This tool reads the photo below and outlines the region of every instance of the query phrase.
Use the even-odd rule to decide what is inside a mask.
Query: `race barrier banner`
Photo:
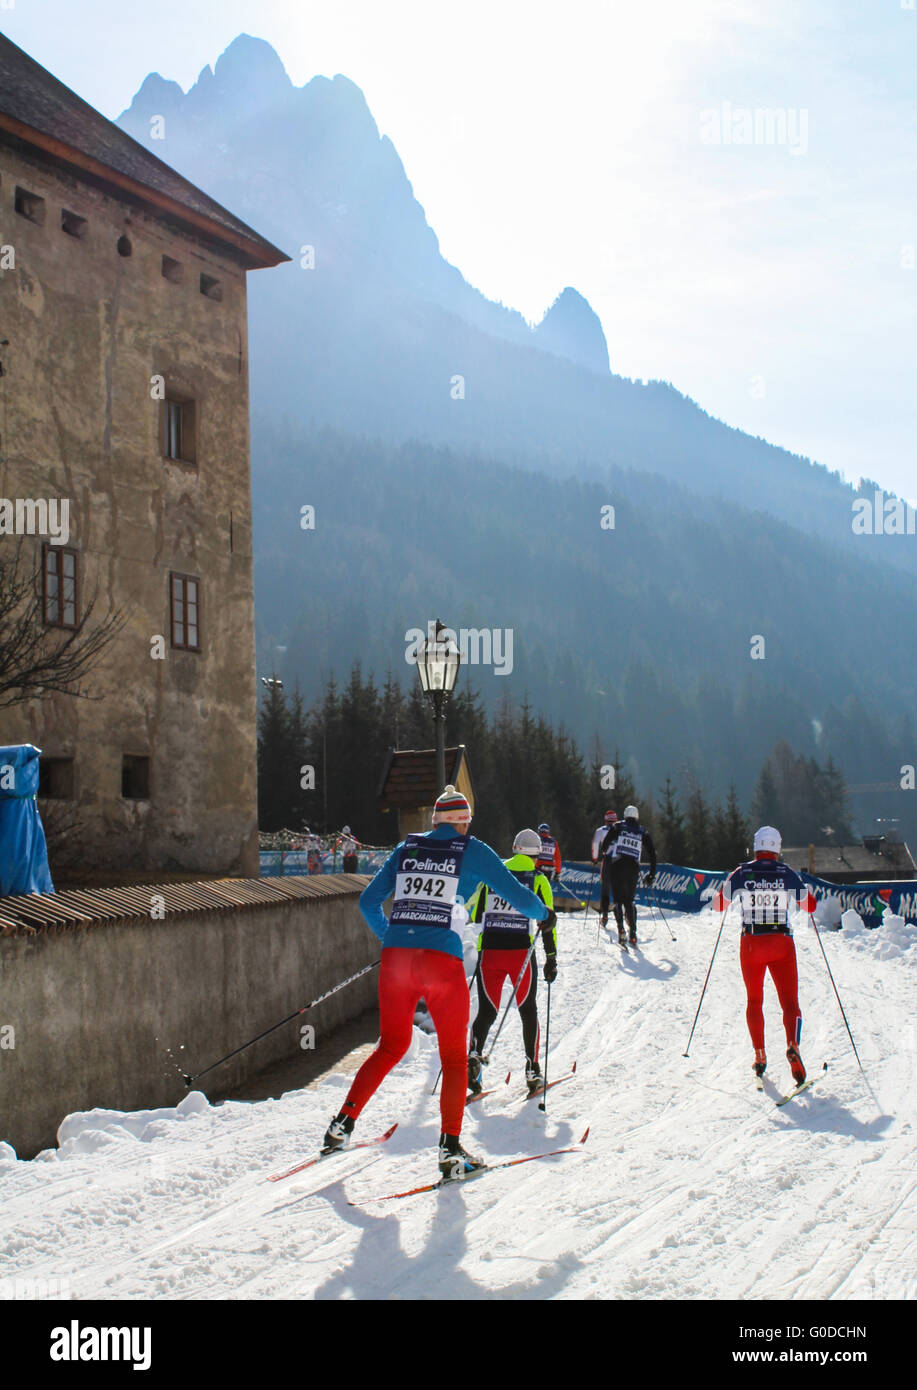
[[[647,905],[652,901],[676,911],[689,912],[701,911],[708,904],[726,876],[720,871],[701,871],[666,863],[659,863],[653,889],[648,892],[641,882],[635,895],[635,901]],[[563,885],[584,902],[588,900],[597,905],[600,900],[601,887],[598,869],[588,863],[567,861],[562,864],[561,879]]]
[[[259,852],[260,877],[294,875],[325,874],[343,873],[342,856],[333,854],[330,850],[317,852],[302,850],[271,850]],[[384,850],[359,850],[357,872],[363,874],[373,874],[385,863],[390,851]]]
[[[883,913],[887,910],[917,924],[917,882],[900,880],[839,885],[802,872],[799,876],[819,900],[836,898],[842,912],[851,908],[859,914],[867,927],[880,927]],[[659,863],[653,889],[648,891],[641,882],[635,895],[635,901],[647,905],[657,904],[681,912],[697,912],[708,906],[727,876],[722,871],[703,871],[667,863]],[[582,900],[598,905],[601,891],[598,871],[589,863],[565,861],[561,873],[562,884]]]
[[[866,926],[874,928],[881,926],[883,914],[886,910],[902,917],[909,922],[917,924],[917,882],[904,880],[847,884],[834,884],[802,872],[800,876],[820,900],[831,897],[838,901],[841,913],[851,908],[859,914]]]

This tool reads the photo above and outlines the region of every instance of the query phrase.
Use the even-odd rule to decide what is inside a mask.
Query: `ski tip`
[[[588,1126],[579,1142],[581,1145],[585,1143],[587,1139],[590,1132],[590,1128]]]
[[[571,1075],[575,1073],[577,1068],[577,1063],[578,1062],[574,1061],[571,1068]]]
[[[511,1071],[507,1073],[505,1080],[505,1085],[509,1085],[510,1080],[511,1076]]]
[[[395,1122],[384,1134],[382,1137],[383,1141],[388,1141],[394,1133],[398,1127],[398,1122]]]

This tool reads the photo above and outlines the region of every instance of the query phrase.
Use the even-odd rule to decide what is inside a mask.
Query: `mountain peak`
[[[607,344],[600,320],[585,298],[569,285],[557,297],[534,332],[535,346],[574,361],[594,372],[606,375],[610,370]]]
[[[261,98],[278,96],[293,86],[281,59],[274,48],[266,41],[247,34],[239,34],[219,57],[214,68],[214,77],[219,87],[240,90],[248,99],[254,94]]]

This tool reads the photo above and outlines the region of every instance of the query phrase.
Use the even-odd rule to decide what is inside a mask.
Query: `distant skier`
[[[601,922],[604,926],[607,922],[611,893],[609,872],[611,864],[611,860],[602,855],[602,844],[607,833],[611,826],[617,822],[618,818],[614,810],[610,809],[606,811],[603,824],[596,829],[593,836],[591,850],[592,865],[600,865],[601,892],[600,903]]]
[[[559,845],[555,838],[550,834],[550,826],[544,822],[538,826],[538,833],[541,847],[536,859],[536,868],[552,882],[560,875],[562,868],[562,857]]]
[[[538,1058],[540,1037],[536,1000],[537,963],[534,957],[525,963],[534,939],[530,917],[516,910],[502,897],[482,884],[469,905],[472,920],[481,925],[477,971],[478,1013],[472,1026],[471,1049],[468,1059],[468,1085],[473,1093],[480,1092],[482,1057],[488,1033],[496,1018],[505,980],[517,985],[516,998],[522,1024],[526,1082],[531,1093],[541,1088],[542,1074]],[[513,843],[513,857],[505,861],[506,867],[522,884],[533,891],[551,912],[540,928],[545,953],[544,980],[552,983],[557,973],[555,918],[551,885],[546,875],[538,871],[536,863],[542,842],[536,832],[526,828],[518,833]]]
[[[423,997],[436,1028],[443,1073],[438,1161],[441,1175],[452,1181],[484,1165],[461,1148],[460,1137],[466,1093],[469,1002],[461,937],[453,927],[456,909],[464,921],[459,899],[467,899],[481,881],[495,890],[517,911],[543,922],[552,915],[543,901],[519,882],[487,845],[468,834],[472,814],[467,799],[450,784],[434,804],[432,831],[408,835],[395,849],[360,897],[360,908],[368,924],[383,943],[379,980],[380,1038],[375,1050],[359,1069],[345,1102],[324,1136],[325,1150],[345,1147],[362,1110],[387,1074],[406,1053],[412,1039],[413,1017],[419,1000]],[[382,903],[394,892],[390,919],[383,914]]]
[[[782,1010],[787,1046],[787,1057],[795,1084],[800,1085],[807,1077],[800,1053],[802,1021],[799,1004],[797,961],[789,915],[790,905],[795,902],[806,912],[814,912],[817,902],[798,874],[779,858],[782,845],[780,832],[770,826],[762,826],[754,836],[754,859],[739,866],[727,877],[713,904],[721,912],[738,896],[742,915],[740,962],[747,995],[746,1019],[755,1055],[753,1070],[761,1078],[767,1066],[763,1009],[764,974],[770,970]]]
[[[603,858],[610,861],[607,872],[610,888],[614,898],[613,909],[618,929],[619,944],[637,944],[636,927],[636,912],[634,898],[639,878],[641,856],[644,850],[649,855],[650,871],[646,881],[647,886],[651,886],[655,877],[657,862],[656,850],[650,833],[639,822],[639,813],[634,805],[625,808],[623,821],[612,824],[604,837],[601,850]],[[630,935],[625,937],[624,924],[625,915]],[[607,921],[607,905],[602,920],[604,925]]]
[[[342,872],[347,873],[358,873],[358,843],[353,837],[349,826],[345,825],[341,834],[340,847],[343,858],[343,865]]]

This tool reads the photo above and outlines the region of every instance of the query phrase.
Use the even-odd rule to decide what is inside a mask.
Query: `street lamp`
[[[436,796],[441,793],[446,783],[445,764],[445,722],[444,707],[454,688],[460,664],[460,655],[453,633],[439,619],[428,625],[428,634],[418,654],[417,665],[423,691],[430,699],[433,709],[436,746]]]

